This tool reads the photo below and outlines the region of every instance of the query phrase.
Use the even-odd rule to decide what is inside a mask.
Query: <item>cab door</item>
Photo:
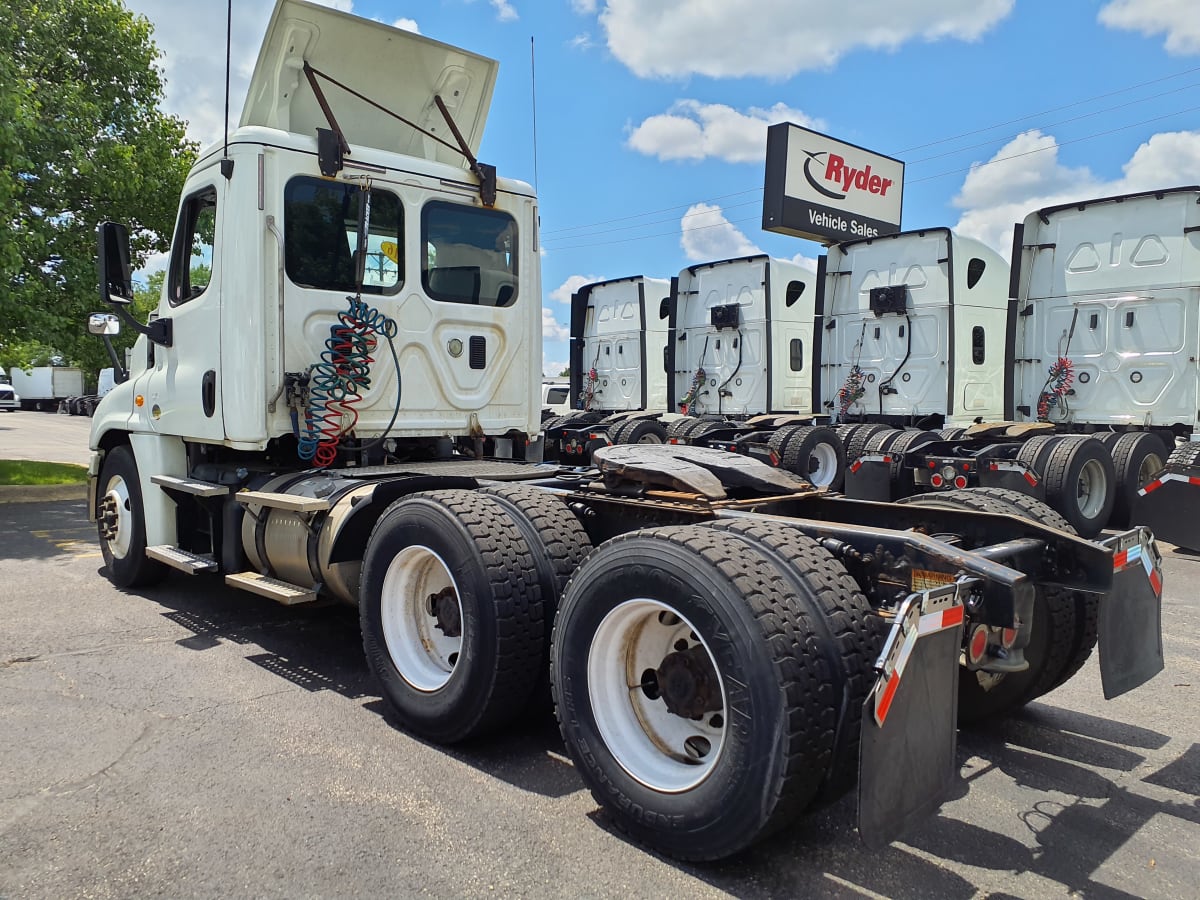
[[[171,319],[172,340],[170,347],[150,343],[147,373],[140,380],[137,393],[143,397],[143,404],[136,410],[150,431],[204,440],[223,441],[225,436],[221,404],[221,253],[222,203],[225,185],[214,166],[192,178],[180,208],[168,268],[158,310],[159,317]]]

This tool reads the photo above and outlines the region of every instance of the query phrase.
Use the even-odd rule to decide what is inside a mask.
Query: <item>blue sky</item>
[[[689,264],[758,252],[812,262],[822,251],[821,245],[760,230],[766,126],[786,120],[906,161],[902,228],[951,226],[1009,255],[1012,223],[1039,206],[1131,191],[1200,183],[1200,14],[1194,0],[854,0],[840,3],[794,0],[326,0],[328,5],[412,30],[500,60],[499,78],[479,158],[509,177],[535,182],[531,37],[536,49],[536,177],[542,218],[544,369],[554,374],[566,364],[570,292],[583,282],[634,275],[669,277]],[[174,0],[125,0],[153,22],[167,80],[167,109],[189,120],[189,133],[205,144],[220,138],[225,4],[215,0],[183,5]],[[232,118],[236,118],[272,6],[271,0],[234,0]]]

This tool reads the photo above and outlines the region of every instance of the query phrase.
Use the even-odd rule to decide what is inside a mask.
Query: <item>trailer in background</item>
[[[13,388],[21,396],[21,409],[58,412],[60,402],[84,394],[84,376],[81,369],[67,366],[38,366],[27,369],[14,368],[10,373]]]

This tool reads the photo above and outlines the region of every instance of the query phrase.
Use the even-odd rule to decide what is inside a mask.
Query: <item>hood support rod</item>
[[[434,101],[457,141],[458,147],[445,140],[333,78],[326,73],[316,70],[305,60],[303,70],[326,119],[337,136],[344,154],[350,154],[349,147],[317,80],[318,76],[378,110],[396,119],[445,147],[460,154],[468,161],[470,169],[480,181],[479,188],[481,200],[485,206],[493,207],[496,199],[496,170],[494,166],[478,162],[470,150],[440,96],[434,95]]]

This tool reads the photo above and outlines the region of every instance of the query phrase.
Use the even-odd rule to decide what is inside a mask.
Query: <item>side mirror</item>
[[[130,262],[129,235],[127,227],[122,224],[113,222],[103,222],[98,227],[98,264],[99,286],[102,301],[106,303],[128,305],[133,301],[133,289]]]
[[[660,301],[659,310],[659,316],[660,320],[665,320],[669,318],[670,308],[670,297],[665,297]]]
[[[120,333],[120,322],[117,316],[109,313],[94,313],[89,316],[88,323],[89,334],[103,336],[114,336]]]

